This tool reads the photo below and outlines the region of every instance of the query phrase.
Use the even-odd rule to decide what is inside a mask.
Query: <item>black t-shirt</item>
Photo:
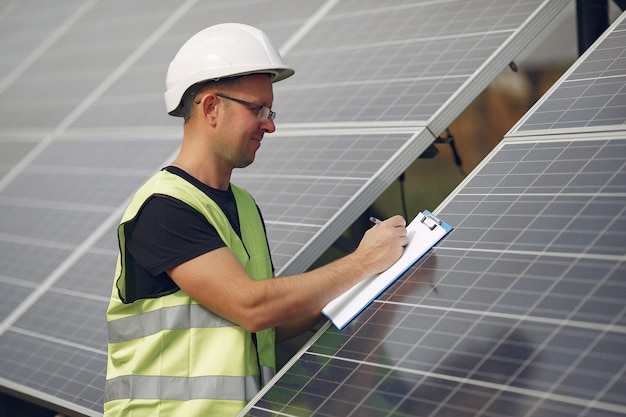
[[[137,298],[148,298],[174,292],[179,289],[166,272],[166,271],[210,251],[226,246],[214,226],[209,223],[205,217],[186,204],[174,198],[166,196],[152,196],[140,210],[132,233],[126,243],[127,249],[134,259],[137,294]],[[231,190],[226,191],[215,189],[204,184],[182,170],[169,165],[164,169],[187,180],[210,197],[223,211],[236,233],[241,237],[237,208],[234,196]]]

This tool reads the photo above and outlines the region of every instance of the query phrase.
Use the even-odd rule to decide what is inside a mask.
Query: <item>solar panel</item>
[[[60,0],[49,7],[14,1],[1,9],[0,46],[3,58],[0,68],[0,249],[0,299],[0,389],[39,401],[74,415],[99,415],[102,408],[106,346],[105,314],[116,256],[115,228],[130,195],[149,175],[171,160],[179,144],[181,127],[164,112],[162,93],[167,64],[188,36],[211,24],[227,21],[250,23],[266,31],[298,75],[275,86],[278,132],[265,140],[254,165],[232,177],[252,192],[262,209],[278,274],[302,272],[432,143],[435,138],[569,1],[565,0],[496,0],[303,2],[234,0],[229,2],[107,1]]]
[[[624,81],[601,96],[594,87],[626,77],[626,14],[622,15],[587,53],[552,88],[438,209],[438,214],[455,228],[425,259],[410,270],[342,332],[326,324],[246,410],[248,416],[362,415],[391,416],[477,415],[500,416],[617,416],[626,414],[626,367],[623,360],[626,349],[626,152],[626,103],[623,98]],[[558,106],[564,96],[568,103],[587,103],[588,93],[596,98],[581,116],[579,105]],[[582,124],[564,126],[561,121],[583,120]]]

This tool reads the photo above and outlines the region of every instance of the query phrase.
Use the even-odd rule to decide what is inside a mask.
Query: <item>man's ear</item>
[[[209,122],[209,123],[214,124],[217,118],[218,114],[219,107],[217,106],[218,100],[216,96],[212,94],[207,94],[201,98],[201,102],[199,107],[202,109],[202,114],[203,118]]]
[[[197,96],[194,100],[193,105],[194,103],[193,116],[198,119],[201,118],[204,120],[208,121],[208,119],[215,118],[217,117],[217,109],[216,105],[218,100],[216,96],[211,94],[206,94],[201,96]]]

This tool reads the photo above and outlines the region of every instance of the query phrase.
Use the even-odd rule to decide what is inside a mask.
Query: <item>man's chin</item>
[[[250,159],[252,160],[244,161],[240,161],[239,165],[238,163],[234,168],[244,168],[250,165],[254,162],[254,158]]]

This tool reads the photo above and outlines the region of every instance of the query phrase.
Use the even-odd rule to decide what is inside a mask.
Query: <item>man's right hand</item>
[[[376,224],[365,233],[354,254],[360,258],[367,265],[372,269],[372,274],[379,273],[387,269],[400,258],[408,241],[405,219],[401,215],[396,215]]]

